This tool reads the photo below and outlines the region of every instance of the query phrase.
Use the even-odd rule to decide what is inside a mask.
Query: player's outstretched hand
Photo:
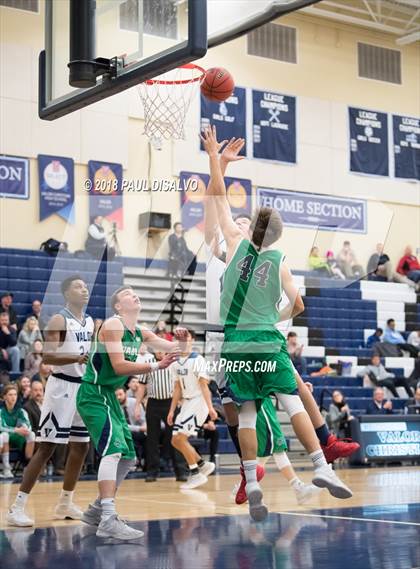
[[[245,144],[245,139],[239,138],[237,139],[233,136],[223,150],[220,158],[226,162],[230,162],[237,161],[244,159],[244,156],[240,156],[239,154],[244,146]]]
[[[167,354],[159,361],[158,365],[159,369],[165,369],[175,361],[177,360],[179,356],[179,352],[172,352]]]
[[[169,412],[167,418],[167,422],[169,426],[172,426],[173,424],[174,414],[173,412]]]
[[[210,155],[218,154],[220,150],[227,142],[227,140],[224,140],[219,143],[217,139],[216,127],[214,125],[203,129],[202,133],[200,137],[206,152]]]
[[[89,359],[89,353],[86,353],[78,358],[78,362],[77,363],[81,365],[87,364]]]
[[[186,342],[187,340],[188,334],[188,330],[185,328],[181,327],[177,327],[174,332],[174,335],[175,339],[181,342]]]

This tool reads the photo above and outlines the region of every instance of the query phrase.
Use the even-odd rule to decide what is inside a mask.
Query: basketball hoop
[[[155,148],[161,149],[163,139],[185,139],[184,126],[185,120],[192,98],[205,74],[205,70],[197,65],[190,63],[174,69],[138,85],[138,90],[144,109],[144,131]]]

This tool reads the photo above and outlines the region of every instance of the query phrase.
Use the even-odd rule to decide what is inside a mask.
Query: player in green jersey
[[[77,397],[77,408],[89,432],[96,449],[101,457],[98,473],[99,496],[94,503],[89,506],[82,519],[88,524],[98,526],[97,536],[126,540],[138,539],[144,533],[130,527],[117,516],[115,509],[115,495],[118,487],[134,464],[135,454],[132,437],[120,405],[114,391],[124,385],[129,375],[149,373],[157,369],[164,369],[177,359],[181,349],[178,342],[170,342],[158,337],[149,330],[142,330],[136,325],[141,307],[140,300],[131,287],[124,286],[117,289],[111,297],[111,307],[116,314],[105,321],[96,333],[89,356],[89,360]],[[152,363],[136,363],[140,346],[143,342],[147,345],[167,353],[161,361]],[[175,332],[175,339],[186,341],[186,330],[178,328]]]
[[[274,247],[282,232],[282,222],[278,213],[270,208],[260,208],[255,214],[251,223],[251,240],[245,239],[232,218],[218,154],[224,143],[218,144],[215,127],[206,129],[202,136],[202,142],[209,155],[211,179],[208,189],[215,200],[220,227],[226,242],[226,269],[224,274],[220,316],[224,325],[225,338],[222,355],[226,362],[225,370],[232,399],[239,405],[239,438],[247,483],[246,488],[252,518],[257,521],[264,519],[268,511],[262,500],[262,492],[256,478],[257,454],[256,420],[257,410],[265,398],[271,394],[275,395],[291,418],[294,428],[309,454],[315,467],[314,484],[320,487],[327,487],[332,495],[342,498],[351,497],[351,492],[338,478],[327,464],[309,417],[299,397],[293,367],[287,352],[284,338],[275,326],[279,321],[290,319],[304,310],[303,300],[294,285],[290,271],[284,262],[284,255]],[[289,301],[288,305],[280,310],[279,305],[283,290]]]

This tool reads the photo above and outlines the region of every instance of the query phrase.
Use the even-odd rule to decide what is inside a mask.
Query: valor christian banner
[[[257,187],[257,206],[275,208],[280,214],[285,225],[307,228],[363,233],[367,232],[367,217],[366,202],[362,200],[357,200],[277,189]]]
[[[70,223],[75,224],[74,207],[74,164],[73,159],[63,157],[44,155],[38,155],[38,175],[39,181],[40,203],[39,219],[41,221],[47,218],[53,214],[57,214]]]
[[[117,229],[123,229],[123,206],[122,185],[123,169],[121,164],[106,162],[95,161],[91,160],[88,163],[90,186],[89,193],[89,214],[91,219],[99,215],[105,217],[110,223],[116,223]]]
[[[204,228],[204,203],[206,190],[209,180],[209,175],[183,171],[180,174],[180,187],[186,189],[180,193],[181,197],[181,222],[186,230],[196,227],[202,231]],[[242,213],[250,214],[251,208],[252,185],[251,180],[247,179],[229,177],[225,177],[226,192],[233,216]]]
[[[289,163],[296,163],[296,98],[278,93],[258,90],[252,90],[253,110],[253,157],[256,158]]]
[[[349,107],[350,161],[350,170],[354,172],[382,176],[389,176],[388,130],[388,115],[384,113]]]

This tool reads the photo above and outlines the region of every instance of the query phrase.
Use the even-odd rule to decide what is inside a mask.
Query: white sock
[[[10,469],[10,456],[9,452],[6,452],[2,454],[3,466],[4,470],[9,469]]]
[[[196,463],[192,464],[190,464],[189,467],[190,472],[193,476],[198,474],[199,473],[198,464]]]
[[[290,486],[296,491],[297,490],[305,484],[296,476],[291,480],[289,482]]]
[[[115,502],[114,498],[103,498],[105,499],[101,499],[101,503],[102,511],[101,520],[105,520],[107,519],[116,513],[115,506]]]
[[[72,502],[74,491],[65,491],[63,488],[59,499],[59,504],[62,505],[66,505],[66,506],[72,503]]]
[[[21,491],[18,491],[14,504],[15,508],[23,511],[26,505],[29,495],[28,493],[25,493]]]
[[[324,455],[322,451],[323,450],[318,450],[309,454],[310,457],[313,463],[315,469],[325,466],[327,466],[327,463]]]
[[[92,505],[97,508],[100,509],[102,507],[101,504],[101,500],[99,496],[95,499],[95,500]]]
[[[243,465],[245,476],[247,483],[257,482],[257,471],[256,473],[257,465],[257,460],[243,460]]]

